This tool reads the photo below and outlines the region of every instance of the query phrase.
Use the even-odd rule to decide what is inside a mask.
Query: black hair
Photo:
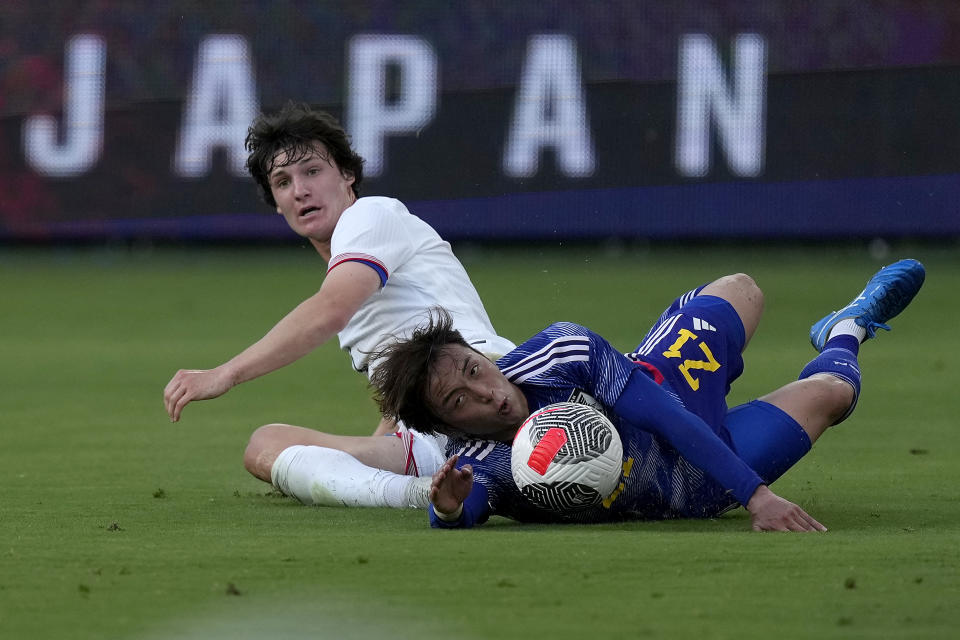
[[[432,368],[443,348],[449,345],[459,345],[474,350],[454,327],[452,317],[444,308],[435,307],[430,309],[427,323],[416,328],[409,339],[396,341],[383,348],[372,356],[371,361],[377,365],[370,381],[382,414],[387,417],[402,420],[407,426],[424,433],[448,433],[452,432],[432,411],[427,400]]]

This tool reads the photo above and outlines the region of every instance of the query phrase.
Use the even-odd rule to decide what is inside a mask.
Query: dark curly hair
[[[458,433],[448,428],[431,410],[427,401],[432,367],[444,347],[448,345],[460,345],[475,351],[453,327],[452,317],[444,308],[434,307],[428,311],[428,321],[414,330],[411,338],[396,341],[373,354],[371,361],[377,364],[370,381],[382,415],[403,421],[405,425],[424,433]]]
[[[245,147],[249,153],[246,163],[247,170],[257,183],[264,201],[272,207],[277,207],[270,188],[269,175],[276,167],[276,160],[279,154],[286,153],[286,163],[291,164],[316,151],[316,143],[322,143],[329,155],[327,159],[333,161],[342,174],[352,176],[354,180],[352,187],[355,195],[359,197],[363,174],[363,159],[351,147],[348,136],[338,121],[331,114],[311,108],[308,104],[290,101],[277,113],[260,113],[249,128],[245,141]]]

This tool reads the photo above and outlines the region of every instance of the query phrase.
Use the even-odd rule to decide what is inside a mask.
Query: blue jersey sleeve
[[[677,450],[686,460],[706,472],[731,493],[744,507],[763,480],[725,444],[703,420],[684,408],[658,385],[640,371],[635,371],[630,377],[614,407],[614,412],[629,424],[621,426],[627,428],[632,425],[653,433],[662,438]]]

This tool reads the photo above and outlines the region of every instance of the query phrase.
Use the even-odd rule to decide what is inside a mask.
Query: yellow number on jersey
[[[613,503],[625,489],[625,481],[630,475],[634,460],[632,457],[628,457],[627,460],[622,463],[622,480],[614,491],[606,498],[602,502],[603,507],[609,509]]]
[[[710,372],[717,371],[721,366],[712,353],[706,343],[699,342],[700,348],[707,360],[694,360],[686,359],[678,368],[687,382],[694,391],[699,389],[699,379],[695,378],[690,374],[690,370],[698,369]],[[680,348],[689,340],[697,340],[697,335],[687,329],[680,329],[677,340],[662,354],[668,358],[681,358]]]

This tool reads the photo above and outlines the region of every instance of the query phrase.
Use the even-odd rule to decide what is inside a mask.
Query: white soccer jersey
[[[465,270],[447,243],[427,224],[409,212],[401,201],[384,197],[364,197],[345,210],[337,224],[331,238],[331,257],[327,272],[348,261],[359,261],[373,268],[381,277],[381,288],[363,304],[347,325],[338,335],[341,347],[349,353],[355,370],[373,373],[369,356],[393,337],[408,338],[415,327],[427,321],[426,309],[439,305],[451,313],[455,328],[480,352],[501,355],[515,348],[511,342],[497,335],[478,295]]]

